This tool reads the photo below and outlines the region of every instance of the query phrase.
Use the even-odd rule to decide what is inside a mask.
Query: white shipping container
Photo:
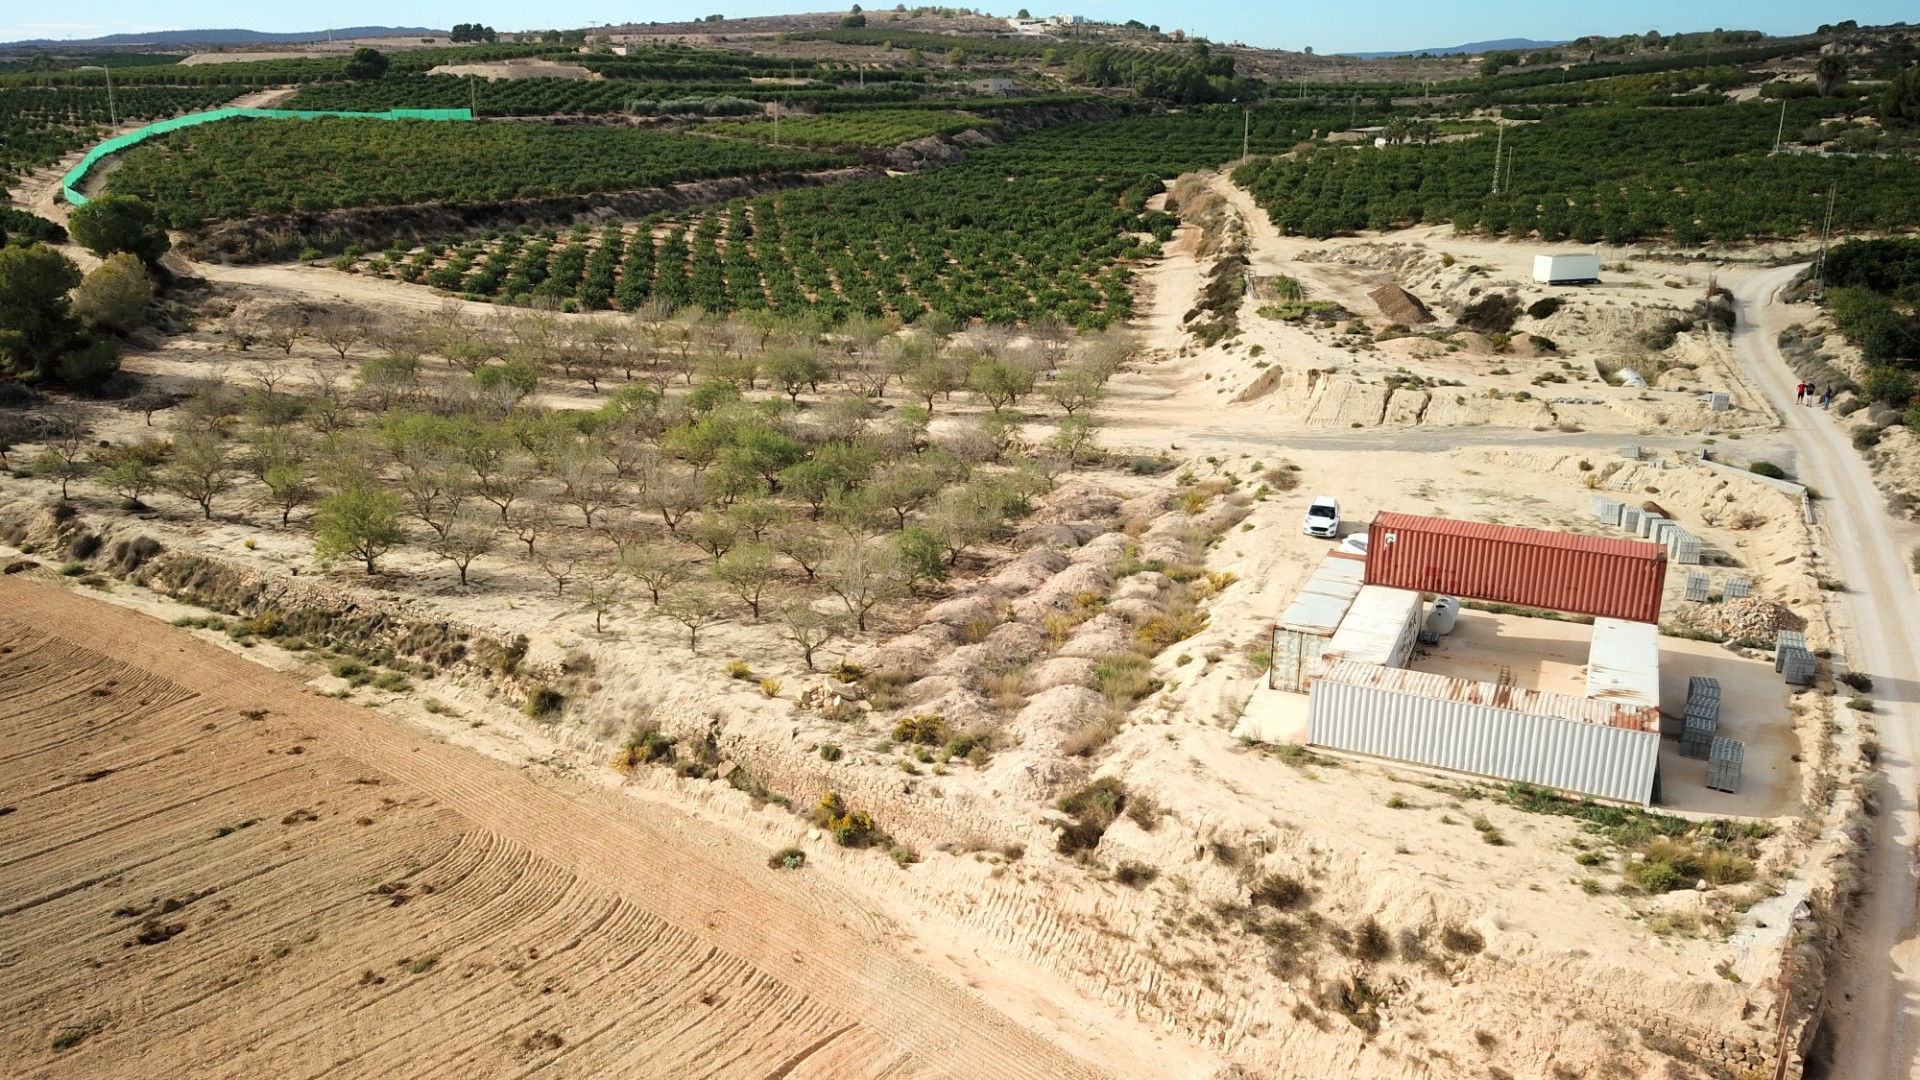
[[[1600,270],[1599,256],[1594,254],[1544,254],[1535,256],[1533,274],[1534,282],[1546,284],[1575,284],[1598,283]]]
[[[1404,666],[1409,659],[1425,614],[1425,604],[1419,592],[1382,586],[1365,586],[1360,591],[1339,628],[1332,636],[1324,655],[1328,663],[1350,661],[1396,668]]]
[[[1611,703],[1659,708],[1660,703],[1659,654],[1659,630],[1657,625],[1597,617],[1593,625],[1586,684],[1586,697]]]

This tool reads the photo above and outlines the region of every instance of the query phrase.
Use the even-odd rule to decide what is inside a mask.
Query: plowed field
[[[307,688],[144,617],[58,589],[0,578],[0,1062],[15,1077],[923,1077],[1061,1078],[1098,1073],[882,944],[874,924],[810,873],[764,870],[765,852],[587,784],[537,780]]]

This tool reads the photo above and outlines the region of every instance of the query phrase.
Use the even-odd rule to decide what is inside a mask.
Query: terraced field
[[[688,821],[641,816],[630,799],[577,784],[545,784],[308,689],[145,618],[54,588],[0,579],[0,1051],[11,1077],[416,1077],[733,1077],[1093,1076],[1093,1070],[877,943],[879,928],[851,913],[845,900],[800,873],[763,870],[764,854]]]

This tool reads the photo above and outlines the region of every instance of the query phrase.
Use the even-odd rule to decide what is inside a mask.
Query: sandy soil
[[[601,77],[588,69],[580,66],[533,60],[513,60],[491,63],[442,65],[429,70],[428,75],[476,76],[490,81],[506,79],[553,78],[577,80],[596,79]]]
[[[146,620],[61,591],[5,579],[1,714],[12,746],[0,766],[0,862],[9,868],[0,896],[7,1024],[0,1038],[16,1076],[125,1076],[131,1071],[202,1075],[515,1075],[555,1067],[577,1076],[1096,1076],[1100,1069],[1065,1055],[901,955],[884,921],[861,915],[807,873],[767,870],[764,851],[660,806],[641,809],[587,784],[519,774],[355,708],[322,699],[272,673]]]

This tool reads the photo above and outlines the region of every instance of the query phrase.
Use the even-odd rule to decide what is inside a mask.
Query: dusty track
[[[1767,393],[1799,447],[1802,476],[1826,497],[1820,502],[1830,556],[1850,589],[1839,611],[1850,629],[1846,660],[1850,668],[1874,675],[1882,770],[1886,779],[1870,860],[1870,886],[1859,917],[1858,935],[1828,1003],[1834,1010],[1837,1054],[1832,1076],[1864,1080],[1915,1076],[1916,1049],[1920,1049],[1920,957],[1914,940],[1917,818],[1914,725],[1920,721],[1920,641],[1913,618],[1920,601],[1902,558],[1913,537],[1898,535],[1864,461],[1851,448],[1834,414],[1796,406],[1791,395],[1793,376],[1776,351],[1777,334],[1792,318],[1777,302],[1777,294],[1802,267],[1793,266],[1749,277],[1736,286],[1744,314],[1735,344],[1749,376]]]
[[[903,1077],[907,1076],[1090,1077],[1099,1073],[893,952],[848,900],[803,872],[765,870],[765,853],[700,823],[565,781],[549,786],[310,690],[150,620],[63,591],[3,578],[0,590],[0,918],[0,1052],[14,1076],[524,1076],[552,1069],[569,1076]],[[98,1028],[71,1049],[51,1049],[63,1030]]]

